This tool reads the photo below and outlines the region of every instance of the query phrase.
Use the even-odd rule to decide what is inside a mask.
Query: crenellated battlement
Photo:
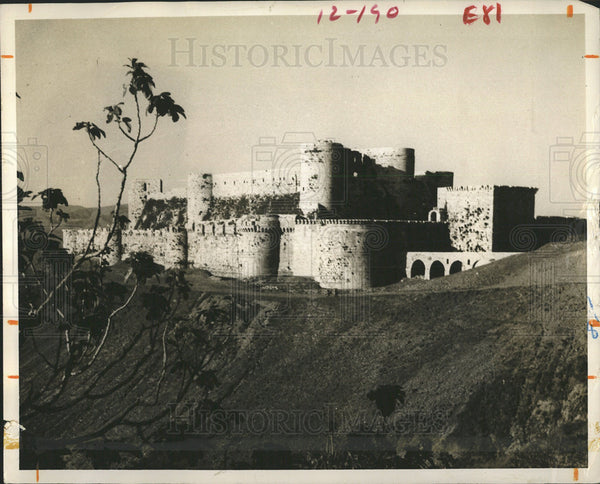
[[[361,150],[350,149],[332,140],[320,140],[315,143],[285,146],[267,161],[253,160],[253,171],[223,174],[195,173],[188,175],[186,189],[176,188],[164,193],[161,180],[134,180],[129,191],[129,227],[112,235],[107,256],[113,264],[139,250],[150,253],[156,262],[167,267],[191,266],[207,270],[218,276],[241,278],[287,274],[310,277],[326,288],[354,289],[391,283],[406,275],[406,253],[411,252],[510,252],[508,234],[512,227],[533,220],[535,188],[485,185],[453,187],[453,172],[429,172],[415,176],[415,155],[413,149],[392,147]],[[93,230],[67,230],[63,231],[64,247],[76,254],[85,253]],[[98,228],[91,249],[96,252],[106,244],[109,228]],[[177,218],[168,211],[173,200],[178,200]],[[144,207],[153,213],[153,217],[141,219]],[[153,224],[164,228],[145,228]]]

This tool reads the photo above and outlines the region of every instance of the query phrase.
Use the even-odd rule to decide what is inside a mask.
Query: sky
[[[131,100],[122,96],[128,57],[135,57],[147,64],[156,84],[156,92],[168,91],[188,116],[177,123],[163,117],[154,135],[142,144],[130,171],[130,178],[162,178],[166,190],[184,186],[188,172],[217,173],[252,170],[252,150],[265,136],[281,140],[285,133],[309,133],[320,139],[333,139],[351,148],[413,147],[416,154],[416,172],[444,170],[455,172],[455,185],[517,185],[537,187],[536,215],[563,214],[577,206],[570,192],[568,164],[551,161],[550,151],[558,137],[573,137],[576,143],[585,129],[584,19],[582,15],[503,15],[501,24],[478,22],[465,26],[460,15],[382,17],[378,23],[346,17],[332,23],[325,17],[318,24],[316,16],[160,18],[146,19],[22,20],[16,23],[17,111],[17,137],[23,148],[28,189],[60,187],[71,204],[94,206],[96,153],[83,132],[71,130],[77,121],[93,121],[108,132],[102,146],[118,160],[126,157],[132,145],[111,125],[107,125],[103,107],[125,101],[127,111],[134,119]],[[117,193],[117,172],[105,162],[102,169],[103,205],[112,204]],[[142,123],[150,127],[152,118],[143,116]],[[34,160],[34,153],[42,153],[41,160]]]

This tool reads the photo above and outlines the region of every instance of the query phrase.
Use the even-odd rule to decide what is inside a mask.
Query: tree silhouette
[[[134,162],[140,144],[153,136],[160,118],[169,117],[174,122],[185,116],[184,109],[174,101],[169,92],[154,94],[155,83],[146,65],[132,57],[129,62],[124,95],[127,99],[104,108],[107,124],[130,145],[129,154],[122,159],[112,155],[103,143],[115,135],[90,121],[77,121],[72,129],[85,133],[95,152],[97,160],[95,174],[97,197],[96,212],[91,235],[81,255],[75,261],[60,247],[61,239],[55,232],[70,216],[64,209],[69,203],[60,188],[48,188],[34,195],[19,185],[17,192],[19,207],[19,274],[24,283],[20,285],[19,300],[24,323],[21,327],[20,352],[22,358],[20,411],[22,420],[30,430],[51,420],[58,413],[84,412],[100,403],[119,410],[77,437],[78,441],[96,438],[119,426],[138,427],[165,417],[166,399],[170,402],[179,402],[191,388],[210,388],[217,384],[213,368],[220,355],[232,322],[230,317],[209,308],[196,309],[192,316],[178,315],[177,311],[189,298],[190,288],[182,269],[166,270],[145,252],[134,252],[117,268],[108,267],[107,256],[111,252],[110,240],[130,222],[121,211],[122,199],[130,167]],[[107,165],[121,176],[106,240],[96,241],[100,223],[103,187],[100,181],[101,168]],[[21,203],[25,200],[40,197],[44,211],[49,212],[49,221],[37,221],[26,214],[32,210]],[[25,431],[21,455],[26,459],[37,457]],[[202,344],[198,346],[200,333],[188,331],[194,325],[204,325]],[[178,389],[167,394],[161,390],[168,385]],[[24,183],[24,175],[19,171],[17,178]],[[163,354],[159,359],[153,357],[156,353]]]

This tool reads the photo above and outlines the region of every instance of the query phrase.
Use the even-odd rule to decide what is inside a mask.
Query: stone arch
[[[418,259],[413,262],[411,269],[410,277],[413,278],[419,276],[425,276],[425,264],[420,260]]]
[[[431,222],[439,222],[440,220],[440,214],[437,209],[434,208],[432,211],[431,209],[427,215],[427,220],[429,220]]]
[[[442,262],[441,262],[437,260],[431,264],[430,269],[430,279],[433,279],[439,277],[443,277],[445,274],[445,268]]]
[[[460,260],[457,260],[452,263],[449,270],[449,274],[452,274],[463,271],[462,270],[463,265],[462,262]]]

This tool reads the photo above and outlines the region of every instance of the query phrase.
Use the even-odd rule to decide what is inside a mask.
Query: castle
[[[329,140],[301,145],[276,157],[267,150],[262,154],[263,165],[248,172],[220,174],[192,174],[187,178],[187,189],[164,194],[161,180],[134,180],[129,191],[129,227],[116,234],[111,241],[110,263],[115,263],[135,251],[147,251],[164,267],[187,266],[204,269],[220,277],[244,278],[289,275],[310,277],[326,289],[361,289],[393,283],[405,277],[433,278],[472,268],[518,252],[535,248],[524,243],[521,236],[515,237],[515,228],[528,227],[535,223],[534,210],[536,188],[500,186],[453,187],[453,172],[429,172],[415,176],[415,152],[409,148],[386,148],[356,151]],[[91,234],[90,230],[63,230],[63,246],[75,254],[82,253]],[[97,231],[95,246],[102,247],[109,229]]]

